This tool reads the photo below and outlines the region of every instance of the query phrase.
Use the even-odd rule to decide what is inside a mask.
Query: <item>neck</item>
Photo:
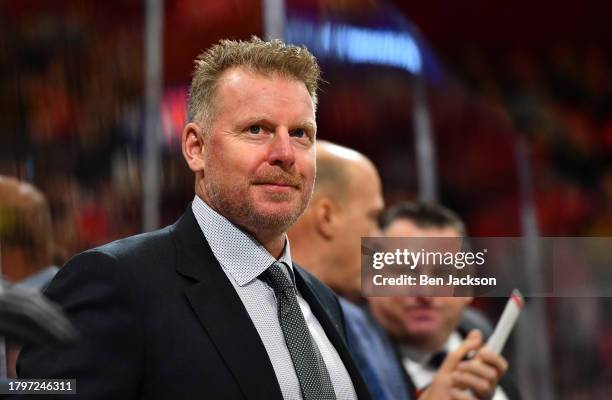
[[[419,353],[431,353],[442,350],[446,342],[447,341],[433,340],[430,338],[412,338],[408,339],[404,338],[404,340],[399,340],[402,342],[409,348]]]
[[[282,255],[285,246],[286,236],[285,232],[278,232],[278,230],[267,232],[265,231],[256,233],[241,225],[236,223],[235,221],[230,221],[242,230],[248,233],[254,237],[271,255],[277,259]],[[197,196],[218,214],[223,215],[223,213],[214,206],[206,194],[203,188],[203,180],[199,180],[200,184],[196,184],[195,191]],[[229,218],[226,215],[225,218]]]
[[[338,268],[342,268],[334,256],[334,246],[325,240],[319,240],[319,236],[315,233],[304,230],[302,231],[293,230],[288,234],[291,241],[291,253],[292,259],[305,268],[334,291],[337,294],[351,301],[358,303],[357,294],[347,290],[346,283],[342,279],[338,278]]]
[[[292,259],[305,268],[319,279],[329,285],[326,281],[326,271],[328,267],[320,245],[312,235],[306,235],[302,232],[290,231],[289,236],[291,243],[291,251]],[[308,245],[308,240],[301,240],[307,237],[314,239]]]
[[[255,238],[271,255],[277,259],[280,258],[283,253],[285,247],[286,237],[284,233],[283,234],[277,235],[268,236],[264,235],[258,235],[252,234]]]
[[[38,272],[45,267],[51,264],[40,261],[33,260],[27,255],[25,251],[3,248],[2,258],[0,261],[0,273],[0,277],[3,277],[7,282],[16,283]]]

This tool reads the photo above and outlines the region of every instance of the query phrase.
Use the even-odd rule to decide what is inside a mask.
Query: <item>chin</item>
[[[436,322],[432,321],[410,321],[408,325],[410,326],[409,331],[412,335],[421,337],[424,336],[429,336],[438,331],[441,327]]]
[[[267,208],[260,208],[253,210],[252,215],[254,217],[254,221],[258,226],[264,225],[273,230],[279,229],[277,230],[284,232],[296,221],[299,216],[295,210],[291,208],[285,209],[280,209],[277,207],[271,207]]]
[[[432,338],[436,336],[436,332],[431,330],[426,330],[416,329],[415,330],[413,326],[404,336],[404,340],[417,346],[417,347],[424,346],[424,345],[429,346],[428,344],[432,342]]]
[[[296,199],[285,201],[276,201],[254,202],[254,211],[258,214],[268,216],[271,218],[284,219],[296,218],[301,215],[305,207],[302,207]]]

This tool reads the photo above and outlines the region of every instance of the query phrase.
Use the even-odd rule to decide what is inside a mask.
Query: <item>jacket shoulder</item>
[[[55,280],[74,275],[84,278],[88,277],[94,279],[109,275],[125,276],[125,274],[131,275],[137,280],[150,275],[152,268],[163,265],[173,264],[175,259],[175,247],[168,228],[120,239],[98,247],[86,250],[72,257],[58,272]]]
[[[140,234],[120,239],[114,241],[92,249],[87,251],[106,254],[118,260],[134,257],[142,258],[165,254],[174,247],[170,231],[170,226],[162,229],[150,232]]]

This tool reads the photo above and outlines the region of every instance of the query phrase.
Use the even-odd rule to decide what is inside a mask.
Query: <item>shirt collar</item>
[[[196,219],[214,255],[222,267],[229,273],[239,286],[244,286],[255,279],[276,261],[284,262],[288,267],[290,277],[293,282],[293,269],[289,241],[285,234],[285,246],[281,257],[277,260],[252,236],[242,230],[212,208],[198,196],[196,195],[192,203],[192,209]]]

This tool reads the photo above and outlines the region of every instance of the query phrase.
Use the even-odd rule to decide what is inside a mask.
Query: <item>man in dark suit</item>
[[[506,374],[508,364],[505,358],[483,347],[484,338],[490,331],[490,326],[473,311],[465,309],[473,299],[470,297],[370,297],[370,309],[377,320],[393,338],[398,348],[400,360],[417,392],[424,392],[422,396],[431,396],[436,399],[495,400],[516,400],[520,398],[519,393]],[[439,205],[417,202],[406,202],[395,205],[381,217],[381,227],[387,237],[465,237],[465,226],[456,214]],[[461,361],[470,350],[474,350],[476,354],[473,359]]]
[[[17,367],[20,378],[77,378],[77,398],[126,399],[369,399],[369,394],[345,346],[343,315],[336,297],[328,288],[291,261],[290,245],[285,233],[307,206],[315,178],[316,94],[320,71],[314,57],[306,50],[277,41],[265,42],[255,38],[246,42],[222,41],[198,57],[190,91],[189,119],[182,136],[183,155],[195,176],[195,198],[185,213],[172,227],[121,240],[77,255],[62,268],[45,294],[62,306],[82,335],[77,345],[69,348],[24,348]]]

